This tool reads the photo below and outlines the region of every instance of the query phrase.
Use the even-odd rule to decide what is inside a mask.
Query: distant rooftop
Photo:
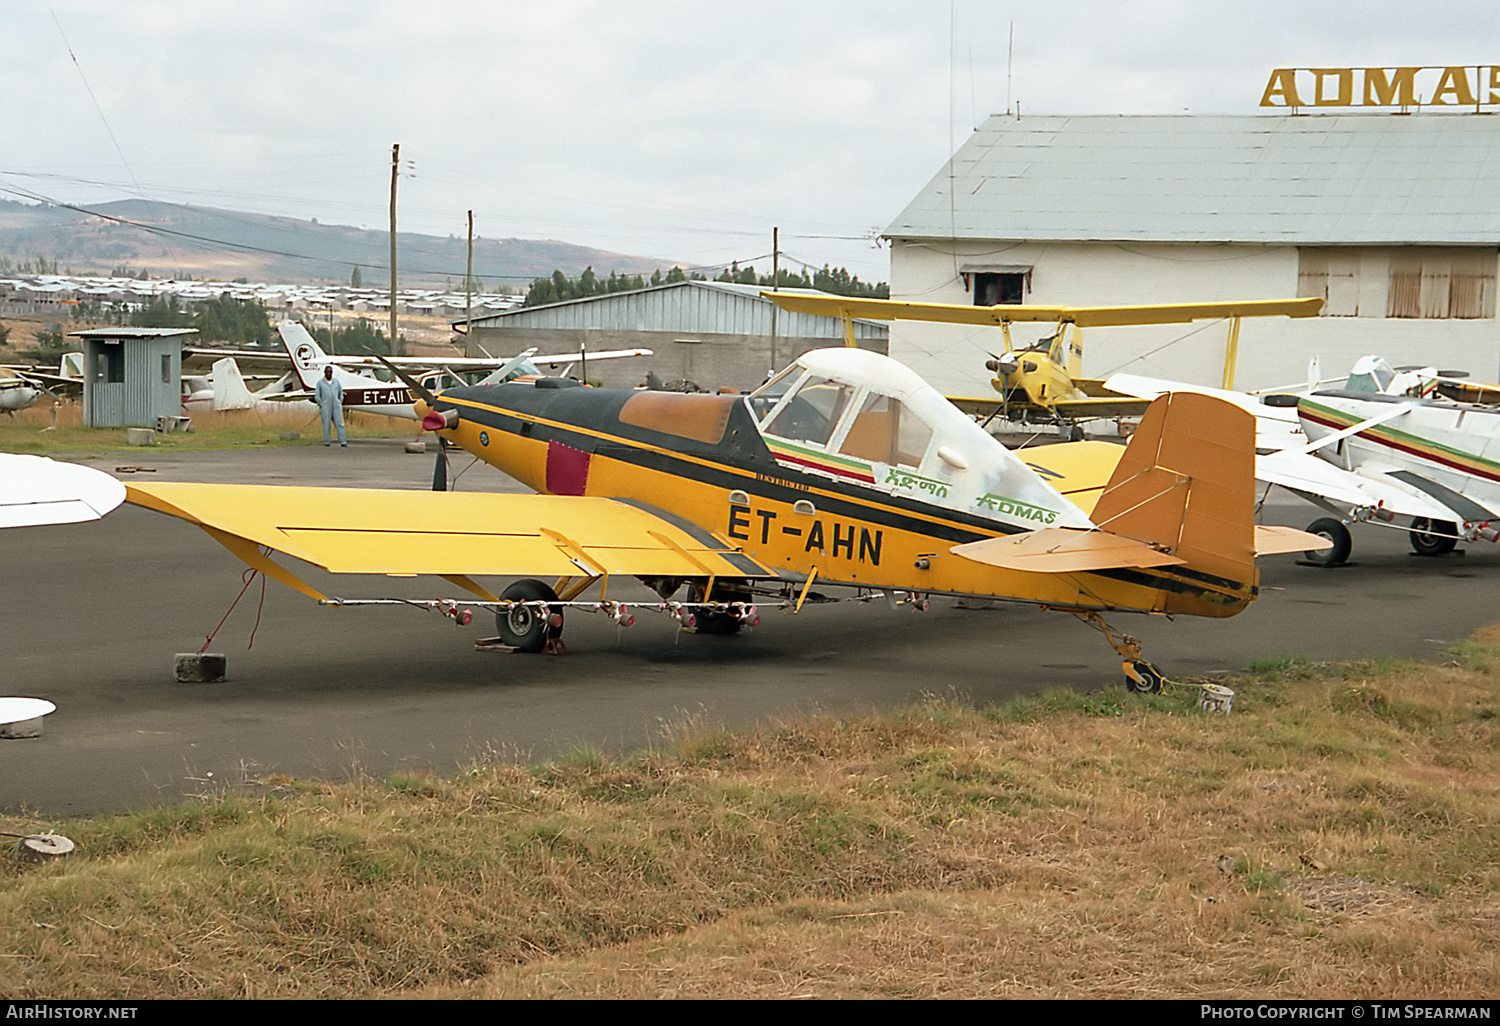
[[[1226,242],[1297,245],[1500,245],[1500,114],[1411,114],[1197,116],[991,116],[954,156],[950,203],[950,170],[946,163],[883,234],[892,238],[1169,242]]]

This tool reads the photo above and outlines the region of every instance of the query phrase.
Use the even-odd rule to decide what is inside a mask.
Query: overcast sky
[[[887,279],[889,259],[873,241],[985,116],[1019,100],[1022,113],[1254,113],[1272,67],[1500,64],[1500,3],[1272,0],[1251,3],[950,0],[894,2],[476,2],[131,0],[0,0],[0,82],[7,114],[0,149],[0,187],[81,203],[136,196],[381,228],[386,225],[391,143],[401,143],[400,223],[403,230],[460,235],[472,207],[480,236],[554,239],[700,266],[754,258],[768,272],[771,226],[781,226],[783,253],[811,264],[844,264],[864,279]],[[1014,23],[1014,59],[1007,79],[1007,42]]]

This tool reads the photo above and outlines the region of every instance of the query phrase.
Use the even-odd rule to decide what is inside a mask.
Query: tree
[[[355,265],[352,270],[350,281],[350,287],[357,289],[363,287],[362,273],[359,265]]]
[[[350,327],[339,326],[331,331],[326,327],[314,327],[310,332],[319,345],[328,353],[338,355],[366,355],[367,351],[385,355],[393,355],[386,335],[369,321],[362,319]],[[404,349],[404,336],[399,347]]]

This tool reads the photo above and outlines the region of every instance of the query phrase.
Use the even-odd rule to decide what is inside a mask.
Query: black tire
[[[1321,518],[1307,525],[1306,532],[1324,537],[1333,543],[1331,549],[1304,551],[1305,560],[1327,566],[1337,566],[1346,562],[1352,550],[1352,539],[1348,528],[1339,520],[1332,518]]]
[[[1409,537],[1411,546],[1415,554],[1423,556],[1441,556],[1452,552],[1457,544],[1457,525],[1451,522],[1437,521],[1424,518],[1418,518],[1413,520]]]
[[[1080,426],[1074,425],[1071,429],[1068,435],[1069,442],[1078,442],[1085,440],[1085,434],[1083,430]]]
[[[1126,676],[1126,684],[1127,690],[1133,693],[1150,694],[1157,694],[1162,691],[1165,680],[1164,676],[1151,664],[1143,660],[1136,660],[1131,664],[1142,680],[1138,681],[1128,674]]]
[[[549,625],[552,613],[561,619],[562,611],[560,607],[549,607],[551,613],[541,616],[533,606],[515,606],[496,611],[497,632],[504,643],[526,653],[536,653],[542,651],[548,641],[560,636],[562,629],[561,623],[554,627]],[[536,579],[524,579],[515,582],[505,589],[500,598],[505,600],[528,601],[556,601],[557,595],[550,586]]]

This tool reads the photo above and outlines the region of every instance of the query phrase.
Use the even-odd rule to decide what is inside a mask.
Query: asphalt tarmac
[[[926,614],[876,603],[808,606],[796,617],[767,610],[759,627],[731,639],[681,633],[667,617],[644,613],[626,630],[597,615],[570,614],[563,657],[475,652],[474,640],[493,635],[493,619],[481,613],[468,629],[411,607],[326,608],[276,583],[253,582],[216,635],[212,649],[229,657],[226,683],[175,684],[173,654],[198,650],[242,591],[242,564],[201,531],[174,518],[127,505],[97,523],[0,532],[5,571],[0,600],[0,694],[43,697],[57,704],[38,740],[0,740],[0,809],[39,817],[105,813],[166,802],[279,774],[334,779],[417,770],[450,773],[478,759],[539,760],[575,747],[625,753],[658,742],[676,725],[700,721],[737,728],[811,711],[835,713],[900,706],[936,692],[988,704],[1054,684],[1087,689],[1119,685],[1119,660],[1103,639],[1072,617],[1004,603],[971,610],[938,598]],[[1468,544],[1466,555],[1424,560],[1410,555],[1405,533],[1364,526],[1354,528],[1354,565],[1330,570],[1298,566],[1291,555],[1262,560],[1262,598],[1226,622],[1120,615],[1111,622],[1143,639],[1146,655],[1172,677],[1234,672],[1254,660],[1289,654],[1330,661],[1379,655],[1434,659],[1445,646],[1500,618],[1500,546]],[[149,479],[428,488],[433,457],[404,454],[401,440],[353,440],[349,449],[313,447],[197,454],[137,450],[91,463],[108,471],[140,465]],[[451,597],[461,593],[438,578],[337,577],[304,567],[314,586],[344,597]],[[524,491],[514,482],[458,453],[452,470],[460,490]],[[1272,501],[1265,521],[1302,527],[1321,514],[1298,499]]]

